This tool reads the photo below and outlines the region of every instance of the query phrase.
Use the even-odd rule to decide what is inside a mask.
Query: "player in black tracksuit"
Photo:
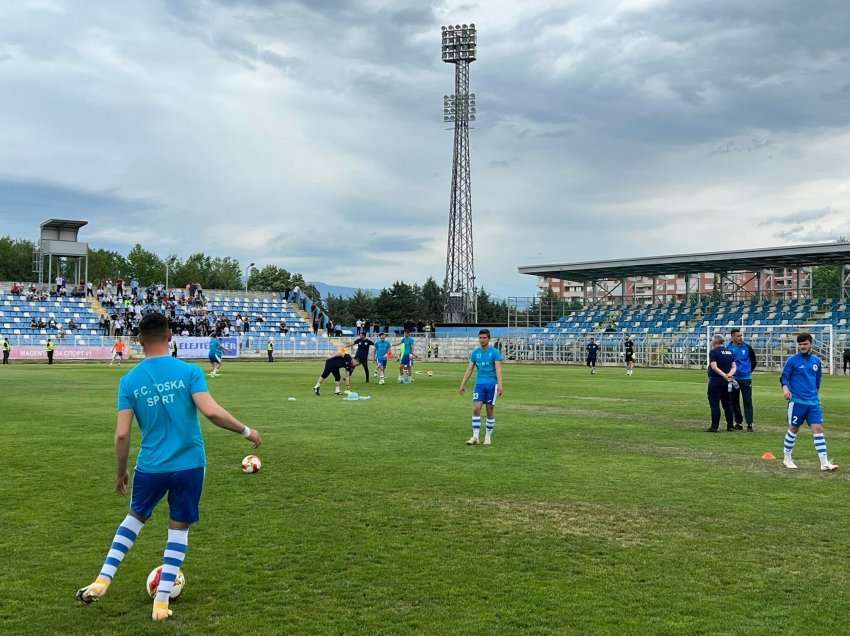
[[[368,364],[369,352],[370,348],[376,344],[364,334],[353,341],[352,346],[356,346],[355,356],[354,357],[358,364],[364,368],[367,383],[369,382],[370,374]]]
[[[844,375],[847,375],[848,369],[850,366],[850,346],[844,348],[843,353],[843,371]]]
[[[598,351],[600,350],[600,346],[596,343],[595,338],[591,338],[589,343],[586,346],[586,364],[591,370],[591,374],[595,374],[595,369],[597,361]]]
[[[346,381],[350,387],[350,380],[354,367],[358,365],[359,361],[353,359],[349,354],[342,350],[327,359],[323,371],[314,387],[314,391],[316,395],[320,395],[320,387],[323,382],[328,376],[333,375],[335,382],[335,394],[340,396],[341,392],[340,386],[341,376],[340,371],[344,369],[347,371]]]
[[[634,356],[635,352],[634,343],[629,336],[625,336],[623,345],[624,349],[624,359],[627,369],[627,375],[632,375],[634,368]]]

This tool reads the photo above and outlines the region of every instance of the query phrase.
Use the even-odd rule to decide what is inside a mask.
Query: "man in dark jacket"
[[[732,339],[727,348],[734,354],[736,368],[735,379],[739,387],[732,390],[731,401],[737,430],[743,430],[742,422],[747,421],[747,432],[753,432],[753,424],[754,420],[752,398],[752,373],[758,364],[755,353],[751,346],[744,341],[742,332],[740,328],[733,328],[730,333]],[[742,415],[740,400],[743,399],[743,413]]]

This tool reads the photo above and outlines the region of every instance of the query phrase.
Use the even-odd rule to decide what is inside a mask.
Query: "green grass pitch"
[[[470,398],[456,395],[463,365],[419,363],[435,376],[417,375],[413,386],[388,385],[364,385],[358,369],[354,388],[373,399],[354,403],[336,399],[328,382],[321,398],[310,393],[321,362],[226,363],[221,377],[210,381],[214,397],[265,437],[262,473],[246,477],[238,467],[249,446],[242,438],[204,423],[209,463],[200,523],[191,531],[184,592],[168,624],[153,625],[144,585],[146,573],[160,562],[166,531],[166,505],[160,507],[144,529],[104,600],[87,607],[76,604],[73,591],[93,580],[129,501],[113,494],[114,391],[125,370],[100,364],[16,365],[0,368],[0,611],[1,634],[614,634],[845,634],[850,607],[847,564],[850,512],[847,471],[822,476],[808,430],[800,435],[796,455],[801,470],[791,473],[759,457],[768,450],[780,457],[786,409],[774,374],[755,378],[756,433],[708,435],[704,372],[640,369],[629,379],[620,368],[603,368],[594,378],[578,367],[505,365],[506,392],[498,405],[494,446],[468,448]],[[850,379],[825,378],[824,399],[830,456],[850,469]]]

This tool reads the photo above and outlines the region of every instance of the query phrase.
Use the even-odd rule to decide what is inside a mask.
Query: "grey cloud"
[[[810,221],[819,220],[837,213],[837,211],[828,206],[820,209],[802,210],[779,216],[767,218],[762,221],[762,225],[775,224],[787,224],[792,223],[797,224]],[[793,229],[799,229],[799,226]]]
[[[808,226],[798,225],[777,233],[773,235],[780,239],[797,243],[813,243],[839,240],[841,237],[846,235],[839,231],[826,229],[819,226]]]

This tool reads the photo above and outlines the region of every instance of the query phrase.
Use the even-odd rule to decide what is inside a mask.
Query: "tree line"
[[[359,319],[372,321],[372,323],[398,325],[410,320],[437,323],[442,322],[443,306],[443,294],[441,288],[431,276],[421,285],[397,281],[375,295],[359,289],[349,298],[331,295],[326,299],[326,308],[331,320],[338,324],[352,325]],[[478,295],[479,322],[504,324],[507,320],[507,304],[503,301],[497,301],[491,298],[488,292],[482,289]]]

